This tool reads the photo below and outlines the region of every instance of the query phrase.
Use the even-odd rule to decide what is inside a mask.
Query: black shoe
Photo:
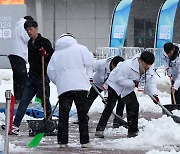
[[[75,121],[74,120],[73,124],[79,124],[79,120]],[[87,119],[89,122],[89,116],[87,114]]]
[[[1,127],[4,131],[5,129],[5,125],[1,125]]]
[[[137,136],[138,136],[138,132],[131,132],[133,133],[128,133],[127,137],[130,138],[132,138],[133,136],[133,138]]]
[[[113,123],[113,128],[118,128],[122,126],[122,127],[129,128],[127,127],[129,126],[118,123]]]
[[[74,120],[73,124],[79,124],[79,120],[75,121]]]

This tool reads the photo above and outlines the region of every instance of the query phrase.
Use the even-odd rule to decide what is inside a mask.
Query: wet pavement
[[[21,127],[20,125],[21,136],[15,136],[13,135],[9,136],[9,138],[10,142],[18,146],[25,148],[25,152],[23,149],[21,152],[14,151],[14,152],[10,151],[10,154],[28,154],[26,153],[35,154],[85,154],[89,153],[94,154],[143,154],[147,152],[145,151],[137,150],[135,149],[130,151],[118,149],[118,147],[115,149],[110,149],[109,147],[105,148],[93,148],[93,146],[90,148],[81,148],[79,142],[79,132],[78,125],[72,124],[72,122],[70,122],[69,129],[69,140],[70,146],[67,148],[61,149],[57,143],[57,137],[55,136],[44,136],[42,140],[38,147],[33,149],[27,148],[27,144],[32,140],[32,137],[29,137],[29,131],[28,133],[29,128],[27,122],[22,122]],[[102,140],[110,140],[122,138],[124,138],[127,136],[119,136],[119,134],[111,134],[102,139],[98,138],[95,139],[95,129],[97,125],[98,121],[100,117],[100,113],[94,113],[92,114],[94,115],[90,114],[89,129],[90,136],[90,140],[93,139],[93,144],[97,144],[96,145],[100,144]],[[151,120],[151,118],[158,118],[162,116],[162,114],[147,113],[149,112],[145,113],[140,113],[139,117],[141,118],[143,117],[146,119]],[[112,121],[113,117],[112,115],[110,119],[108,122],[107,128],[112,127]],[[0,135],[1,134],[5,133],[1,130],[0,131]]]

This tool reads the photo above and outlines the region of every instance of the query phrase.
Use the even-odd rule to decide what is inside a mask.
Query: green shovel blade
[[[27,146],[30,148],[34,148],[38,146],[43,137],[45,133],[40,133],[36,135],[35,135],[33,139],[31,140]]]
[[[42,100],[40,98],[36,97],[35,100],[36,103],[42,104]]]

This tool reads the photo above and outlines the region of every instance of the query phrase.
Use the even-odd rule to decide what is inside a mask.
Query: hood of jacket
[[[70,36],[65,36],[60,38],[56,41],[55,46],[55,50],[58,51],[56,50],[61,50],[65,48],[69,47],[74,44],[78,42],[72,37]]]
[[[140,58],[140,54],[139,53],[137,54],[131,59],[128,60],[130,61],[129,66],[130,68],[137,72],[139,72],[139,63],[138,59]]]
[[[21,19],[17,22],[15,27],[16,27],[21,24],[24,24],[26,20],[23,18],[19,18]]]

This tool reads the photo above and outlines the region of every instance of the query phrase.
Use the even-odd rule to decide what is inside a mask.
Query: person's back
[[[13,74],[13,83],[14,95],[16,100],[16,104],[18,104],[20,101],[24,88],[27,77],[27,73],[26,64],[28,61],[28,52],[27,43],[30,38],[29,37],[26,32],[24,28],[24,25],[25,21],[32,20],[34,19],[30,16],[24,16],[26,17],[22,18],[16,23],[15,28],[13,32],[12,38],[11,38],[9,46],[9,53],[8,57],[12,68]]]
[[[28,62],[28,53],[27,44],[30,38],[29,37],[24,28],[24,23],[28,20],[33,20],[33,18],[29,16],[28,17],[26,20],[26,16],[23,18],[22,18],[16,23],[15,28],[12,35],[9,46],[9,55],[16,55],[22,58],[27,62]]]
[[[59,107],[59,117],[58,134],[57,138],[61,148],[68,147],[68,137],[69,113],[73,102],[74,102],[77,110],[79,123],[80,141],[82,148],[86,148],[90,146],[89,142],[89,138],[88,123],[85,104],[89,103],[87,102],[87,97],[89,86],[90,86],[89,81],[93,74],[93,56],[90,52],[85,46],[78,44],[73,35],[68,33],[67,34],[61,35],[59,39],[57,40],[54,54],[52,56],[48,66],[47,71],[49,77],[52,82],[56,84],[58,92],[58,97],[60,102]]]
[[[92,74],[93,56],[86,47],[82,45],[77,43],[77,42],[73,37],[69,36],[64,36],[57,40],[55,47],[55,52],[52,57],[54,66],[52,66],[56,69],[57,75],[56,84],[58,88],[58,95],[59,95],[66,91],[71,90],[88,90],[90,85],[89,83],[89,79]],[[51,64],[49,64],[50,68]]]

